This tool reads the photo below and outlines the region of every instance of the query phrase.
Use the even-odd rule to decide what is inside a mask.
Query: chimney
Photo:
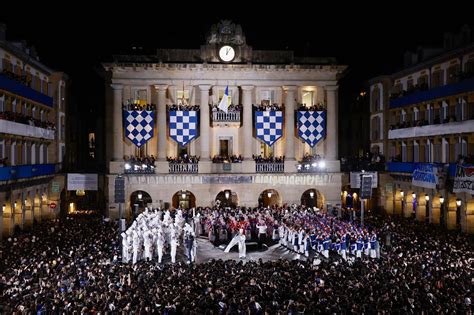
[[[7,28],[5,24],[1,23],[0,24],[0,41],[5,41],[6,39],[6,30]]]

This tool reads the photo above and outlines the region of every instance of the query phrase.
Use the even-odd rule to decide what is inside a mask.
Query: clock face
[[[235,55],[235,53],[234,49],[230,46],[226,45],[227,46],[222,46],[219,51],[219,56],[222,61],[228,62],[234,59]]]

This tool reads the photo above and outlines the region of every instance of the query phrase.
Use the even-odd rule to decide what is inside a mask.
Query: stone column
[[[294,121],[295,99],[295,93],[297,90],[297,86],[287,86],[283,88],[286,90],[285,103],[285,137],[286,141],[285,148],[285,160],[294,161],[295,159],[295,144]]]
[[[285,98],[285,117],[284,121],[285,127],[285,152],[284,173],[296,173],[297,171],[296,167],[295,152],[295,128],[294,124],[295,106],[295,94],[298,89],[298,86],[285,86],[283,88],[286,93]]]
[[[242,146],[243,150],[243,154],[244,160],[252,160],[252,156],[254,147],[253,142],[253,137],[252,114],[252,93],[255,86],[241,86],[242,91],[243,93],[242,97],[243,113],[243,117],[242,115],[243,122],[242,126],[243,136],[241,140],[243,144]]]
[[[241,86],[242,94],[242,107],[243,112],[241,114],[242,124],[241,131],[239,137],[239,146],[243,151],[239,153],[241,153],[244,159],[242,163],[242,173],[255,173],[255,162],[252,157],[256,146],[256,142],[253,138],[252,112],[252,97],[255,86],[251,85]]]
[[[331,164],[332,161],[338,161],[338,107],[337,96],[338,86],[336,85],[334,86],[326,86],[325,88],[327,95],[327,106],[326,145],[326,154],[325,159]],[[339,171],[339,165],[336,170]],[[331,167],[330,165],[327,166]]]
[[[167,129],[166,122],[166,93],[168,86],[166,85],[154,85],[157,92],[157,132],[158,142],[157,159],[160,161],[165,161],[167,152],[167,132],[166,127]]]
[[[200,157],[201,161],[206,161],[210,159],[210,147],[209,136],[210,132],[209,101],[209,93],[210,85],[199,85],[201,95],[200,114],[200,138],[201,150]]]
[[[123,139],[122,108],[122,101],[123,85],[119,84],[111,84],[113,91],[113,128],[112,126],[113,132],[113,148],[112,157],[114,161],[122,161],[124,153],[123,152]]]
[[[201,102],[200,107],[200,122],[199,126],[200,130],[200,152],[199,173],[211,173],[211,163],[210,156],[211,152],[210,147],[210,129],[209,96],[209,89],[212,87],[209,85],[199,85]]]

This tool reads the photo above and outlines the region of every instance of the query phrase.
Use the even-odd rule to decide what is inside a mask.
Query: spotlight
[[[128,163],[125,164],[125,169],[127,170],[131,169],[131,165]]]
[[[318,167],[321,168],[325,168],[326,166],[326,165],[325,161],[322,161],[318,162]]]

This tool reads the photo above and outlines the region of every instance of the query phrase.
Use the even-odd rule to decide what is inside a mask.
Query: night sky
[[[342,99],[347,99],[361,88],[366,80],[376,75],[392,72],[400,67],[404,52],[408,49],[414,49],[419,45],[441,45],[444,31],[458,31],[463,24],[470,23],[473,30],[473,19],[468,10],[462,10],[460,5],[452,5],[453,9],[439,7],[437,17],[433,17],[423,10],[414,10],[407,4],[397,3],[398,10],[386,8],[384,13],[371,12],[383,3],[378,4],[355,15],[350,7],[328,8],[320,6],[290,10],[278,6],[278,12],[251,10],[239,10],[238,6],[243,4],[232,3],[223,13],[199,13],[192,7],[184,3],[178,8],[153,8],[136,4],[116,3],[104,11],[84,6],[75,8],[68,5],[66,14],[54,14],[50,11],[30,10],[21,12],[20,7],[0,11],[0,22],[7,24],[7,40],[24,39],[35,46],[41,59],[46,65],[68,73],[73,81],[73,100],[82,107],[93,106],[102,106],[100,94],[104,91],[101,80],[94,69],[99,67],[99,62],[110,59],[111,54],[132,53],[132,46],[143,47],[143,53],[152,53],[157,48],[198,48],[205,40],[205,35],[211,25],[222,19],[230,19],[242,26],[248,43],[255,49],[293,49],[297,55],[320,56],[335,56],[339,62],[351,66],[341,86]],[[41,17],[40,28],[28,22],[37,19],[38,13]],[[211,10],[210,5],[201,4],[200,9]],[[252,17],[241,12],[253,12]],[[340,106],[347,106],[344,101]]]

